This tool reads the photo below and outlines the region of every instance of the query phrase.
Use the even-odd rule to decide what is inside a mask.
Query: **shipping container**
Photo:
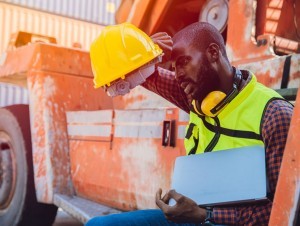
[[[29,8],[51,13],[54,14],[68,17],[81,20],[98,24],[106,25],[115,24],[115,13],[120,4],[121,0],[87,0],[89,1],[81,0],[29,0],[2,0],[5,2]]]
[[[97,36],[103,27],[104,26],[68,18],[22,7],[6,3],[0,2],[0,30],[1,34],[0,43],[0,52],[3,53],[7,49],[11,34],[19,31],[23,31],[48,36],[55,37],[58,45],[61,45],[67,47],[72,47],[76,43],[80,43],[81,48],[84,50],[88,50],[91,43]]]
[[[0,83],[0,107],[2,107],[17,104],[29,104],[29,100],[28,91],[27,89],[16,85],[5,83]]]

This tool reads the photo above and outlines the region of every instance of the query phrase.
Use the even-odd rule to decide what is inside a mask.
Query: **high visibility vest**
[[[275,99],[283,99],[278,93],[257,82],[256,78],[253,74],[251,80],[227,106],[225,106],[217,116],[213,118],[206,116],[201,116],[191,111],[189,124],[186,129],[186,134],[184,142],[187,155],[188,154],[199,154],[204,152],[215,151],[254,145],[264,145],[262,139],[261,131],[263,115],[269,102]]]

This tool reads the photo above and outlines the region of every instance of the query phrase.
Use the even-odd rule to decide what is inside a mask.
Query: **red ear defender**
[[[210,117],[214,117],[229,103],[234,99],[238,93],[238,88],[242,80],[242,74],[240,70],[234,68],[235,72],[234,80],[233,83],[233,87],[229,94],[226,95],[226,94],[220,91],[214,91],[209,93],[204,99],[201,104],[201,111],[197,106],[197,100],[192,100],[192,104],[196,113],[200,115],[205,115]]]

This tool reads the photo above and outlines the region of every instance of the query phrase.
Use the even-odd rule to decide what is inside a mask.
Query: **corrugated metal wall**
[[[121,0],[1,0],[1,1],[21,6],[39,10],[55,14],[73,18],[90,22],[105,25],[115,24],[115,13],[120,4]]]
[[[9,105],[18,104],[28,104],[29,102],[28,90],[24,88],[14,85],[4,83],[0,83],[0,107],[9,106]]]
[[[4,52],[7,48],[10,39],[10,35],[18,31],[24,31],[37,34],[55,37],[57,40],[57,44],[68,47],[72,47],[73,43],[77,42],[81,44],[83,50],[89,50],[90,44],[97,36],[100,32],[103,26],[68,18],[47,13],[1,2],[0,3],[0,54]]]

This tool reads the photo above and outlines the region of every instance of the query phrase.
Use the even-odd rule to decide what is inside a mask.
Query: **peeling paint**
[[[145,207],[145,201],[149,206],[149,201],[153,204],[154,195],[157,189],[162,186],[155,178],[156,177],[155,172],[156,165],[158,162],[156,151],[156,145],[150,140],[146,140],[148,141],[142,142],[124,143],[120,148],[121,159],[122,169],[121,175],[125,176],[127,178],[131,178],[132,180],[127,182],[131,185],[129,185],[129,189],[135,196],[137,208]],[[153,194],[152,200],[144,200],[139,198],[140,194],[145,192],[149,194]],[[153,183],[149,183],[150,180]]]
[[[33,63],[32,65],[33,67],[37,67],[39,62],[40,62],[41,57],[40,53],[37,53]]]
[[[155,208],[155,194],[158,188],[162,188],[164,192],[170,188],[170,183],[173,164],[176,157],[180,155],[184,154],[183,143],[178,140],[175,148],[161,146],[161,133],[158,137],[153,133],[144,133],[140,130],[147,130],[153,126],[161,129],[163,120],[178,120],[179,115],[177,109],[166,109],[162,110],[154,109],[146,109],[122,110],[115,112],[115,117],[113,121],[113,127],[123,126],[123,136],[113,136],[112,142],[104,142],[100,140],[93,140],[88,136],[72,137],[70,143],[72,176],[76,192],[82,196],[112,206],[126,210],[148,208]],[[101,128],[101,124],[97,124],[92,118],[93,112],[86,112],[86,120],[82,116],[83,112],[68,112],[69,118],[67,123],[77,124],[79,123],[84,124],[94,122]],[[77,171],[77,165],[81,165],[80,170]],[[135,134],[135,137],[129,134]],[[102,114],[106,114],[104,110]]]

